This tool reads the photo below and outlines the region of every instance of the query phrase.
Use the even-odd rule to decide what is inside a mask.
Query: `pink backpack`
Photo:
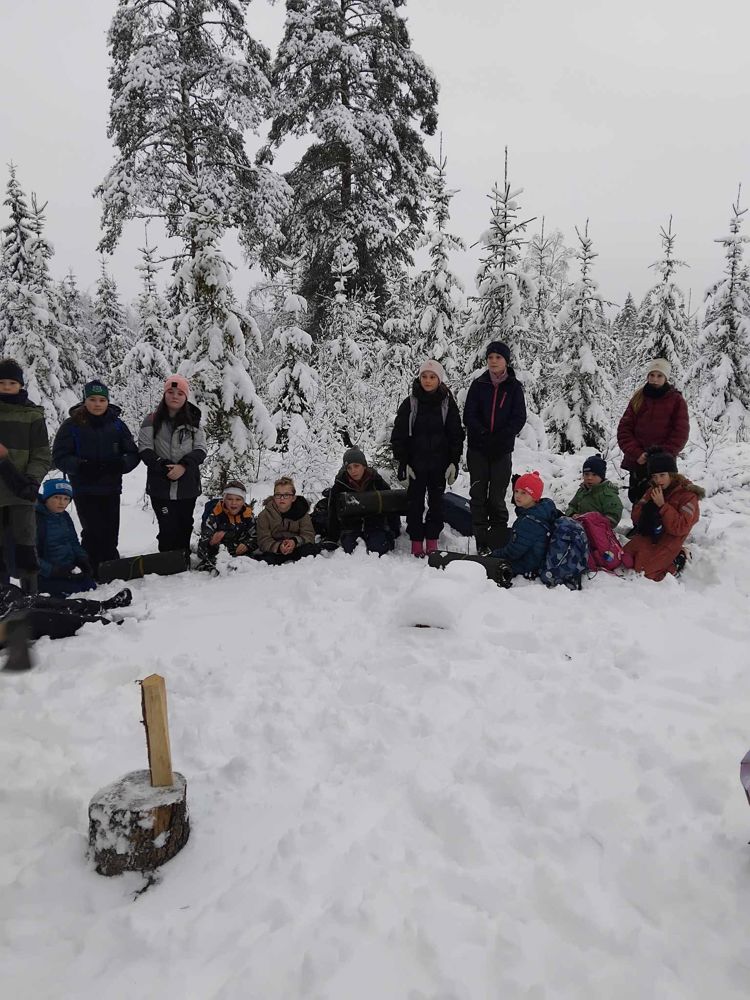
[[[575,520],[579,521],[585,530],[589,545],[588,568],[591,572],[603,569],[607,571],[613,571],[621,566],[628,568],[633,568],[633,560],[629,553],[625,552],[616,535],[608,518],[600,512],[591,512],[574,516]]]

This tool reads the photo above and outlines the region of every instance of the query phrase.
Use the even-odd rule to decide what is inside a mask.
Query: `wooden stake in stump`
[[[134,771],[102,789],[92,798],[89,808],[89,845],[99,873],[107,876],[129,871],[150,871],[172,858],[187,843],[189,832],[185,778],[172,770],[168,725],[165,683],[163,677],[154,674],[141,681],[143,721],[145,726],[150,770]]]

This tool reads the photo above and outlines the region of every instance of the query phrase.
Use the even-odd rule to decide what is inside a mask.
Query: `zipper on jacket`
[[[492,406],[492,411],[490,429],[490,433],[492,433],[494,429],[496,407],[495,407],[499,386],[499,385],[494,387]],[[507,390],[505,390],[502,397],[499,408],[502,409],[507,395]]]

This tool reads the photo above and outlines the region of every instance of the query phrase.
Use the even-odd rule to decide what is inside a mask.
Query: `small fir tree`
[[[118,390],[125,388],[122,380],[127,380],[128,374],[122,367],[127,348],[128,335],[126,318],[115,281],[102,258],[99,278],[97,282],[94,303],[94,324],[92,334],[96,358],[96,374],[110,383]]]

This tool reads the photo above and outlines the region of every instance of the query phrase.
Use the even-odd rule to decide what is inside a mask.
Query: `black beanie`
[[[588,458],[584,461],[582,469],[583,473],[589,472],[599,477],[603,480],[606,478],[607,463],[599,453]]]
[[[367,467],[367,460],[363,451],[357,447],[351,447],[345,451],[343,458],[343,463],[344,467],[354,463],[360,464]]]
[[[677,465],[675,457],[667,452],[657,449],[649,449],[647,452],[647,470],[649,475],[664,472],[674,474],[678,473]]]
[[[13,358],[5,358],[0,361],[0,380],[12,380],[24,385],[24,376],[23,371],[18,363]]]
[[[488,357],[490,353],[495,353],[500,355],[505,359],[507,364],[510,364],[510,349],[505,343],[498,341],[493,341],[486,347],[485,357]]]

